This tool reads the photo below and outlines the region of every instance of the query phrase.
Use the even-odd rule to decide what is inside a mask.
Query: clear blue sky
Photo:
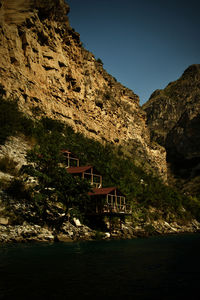
[[[104,64],[104,68],[120,82],[132,90],[139,95],[141,105],[148,100],[152,92],[157,89],[162,89],[170,82],[178,79],[185,69],[191,64],[200,63],[200,0],[126,0],[66,0],[71,9],[69,16],[71,26],[81,35],[81,39],[85,48],[92,52],[96,58],[101,58]]]

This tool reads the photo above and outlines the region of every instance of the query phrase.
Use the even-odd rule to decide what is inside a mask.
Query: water
[[[0,299],[120,299],[135,299],[139,300],[147,299],[172,300],[194,298],[195,292],[199,293],[200,275],[200,234],[192,235],[179,235],[138,239],[123,241],[105,241],[73,243],[43,244],[16,244],[0,246]]]

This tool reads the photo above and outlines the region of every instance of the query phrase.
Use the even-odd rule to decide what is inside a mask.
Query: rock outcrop
[[[146,117],[139,105],[139,98],[130,90],[122,85],[114,78],[105,71],[100,60],[96,60],[93,54],[83,48],[79,34],[70,27],[67,15],[69,7],[64,0],[45,1],[39,0],[0,0],[0,82],[6,91],[6,96],[12,98],[19,97],[19,104],[22,111],[35,118],[46,116],[63,121],[72,126],[76,131],[103,142],[108,142],[120,145],[130,155],[134,158],[136,163],[149,169],[166,180],[166,154],[164,148],[156,144],[151,144],[148,130],[146,126]]]
[[[25,223],[22,225],[14,225],[2,224],[0,221],[0,243],[31,242],[49,242],[47,243],[56,242],[73,242],[86,240],[107,239],[132,239],[138,237],[146,237],[154,235],[172,234],[189,233],[195,233],[200,232],[200,224],[195,220],[191,220],[188,224],[180,225],[175,222],[169,223],[163,220],[160,220],[149,223],[146,223],[141,226],[133,226],[126,223],[122,225],[121,229],[115,229],[110,232],[97,232],[84,225],[79,227],[75,226],[69,222],[64,223],[60,231],[56,232],[48,228],[33,224]]]
[[[0,243],[27,242],[69,242],[85,240],[108,239],[130,239],[138,237],[144,237],[161,234],[173,234],[190,232],[191,233],[200,232],[200,223],[196,220],[191,218],[190,220],[180,220],[174,215],[168,216],[172,219],[167,221],[161,217],[159,217],[161,212],[151,207],[151,212],[156,212],[157,216],[157,220],[152,220],[149,218],[146,220],[136,218],[134,222],[129,220],[113,225],[112,221],[106,221],[104,230],[100,232],[90,228],[82,223],[78,219],[72,218],[74,219],[67,220],[65,215],[65,220],[63,221],[64,210],[59,206],[51,205],[48,210],[48,218],[54,226],[44,225],[43,220],[38,217],[34,209],[33,204],[27,202],[22,199],[14,199],[4,192],[0,192]],[[58,227],[56,226],[62,218],[63,223]]]
[[[69,222],[66,222],[63,226],[60,232],[56,232],[48,228],[43,227],[39,225],[25,223],[22,225],[13,225],[3,224],[0,221],[0,243],[21,242],[52,242],[57,241],[64,242],[68,242],[84,240],[91,240],[95,238],[95,231],[84,225],[80,227],[75,226]]]
[[[143,108],[147,114],[147,122],[150,129],[152,139],[156,141],[166,148],[167,154],[167,159],[171,166],[173,173],[180,178],[192,180],[196,177],[200,175],[200,65],[193,65],[187,68],[182,76],[176,81],[171,83],[163,90],[156,90],[151,96],[148,102],[144,104]],[[200,191],[200,183],[199,185],[199,193]]]
[[[31,149],[31,145],[25,140],[23,136],[15,136],[17,137],[12,136],[10,137],[9,137],[4,145],[0,145],[0,159],[4,158],[6,157],[12,159],[15,163],[16,161],[16,166],[19,170],[21,167],[21,166],[26,164],[27,162],[25,156],[26,158],[26,155],[27,151]]]
[[[2,225],[0,225],[0,243],[17,242],[31,242],[35,241],[40,242],[38,241],[45,242],[52,242],[54,241],[54,237],[51,231],[42,227],[38,225],[22,224],[24,225],[17,225],[13,226],[7,225],[8,226]]]

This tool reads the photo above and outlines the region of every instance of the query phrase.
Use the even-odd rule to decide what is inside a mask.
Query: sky
[[[85,48],[93,53],[96,58],[100,58],[104,64],[104,68],[121,83],[132,90],[139,96],[141,105],[147,101],[152,93],[157,89],[162,89],[170,82],[179,78],[187,67],[192,64],[200,64],[200,0],[194,0],[122,0],[66,0],[70,7],[69,19],[72,27],[78,32]]]

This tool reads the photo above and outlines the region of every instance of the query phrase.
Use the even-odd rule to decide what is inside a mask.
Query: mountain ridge
[[[199,176],[200,172],[200,64],[196,64],[188,67],[179,79],[168,84],[165,89],[155,91],[151,96],[148,102],[143,105],[143,109],[147,112],[147,123],[151,131],[151,139],[154,140],[166,148],[167,154],[167,160],[174,176],[180,179],[179,188],[181,188],[184,180],[186,191],[193,193],[190,186],[188,191],[187,185],[189,186],[194,179]],[[196,191],[196,182],[194,188]]]

